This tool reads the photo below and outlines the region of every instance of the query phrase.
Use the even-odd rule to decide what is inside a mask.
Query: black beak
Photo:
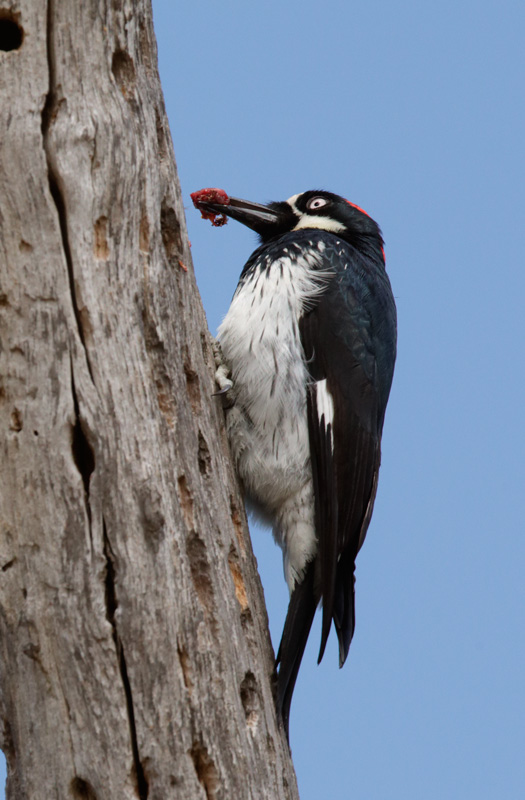
[[[228,196],[220,190],[208,189],[192,194],[193,203],[202,213],[216,216],[218,220],[212,220],[214,226],[224,224],[226,216],[236,220],[253,230],[259,235],[262,241],[268,241],[273,238],[293,229],[297,222],[297,218],[288,202],[271,203],[264,205]],[[223,199],[228,202],[213,202],[214,195]],[[206,199],[207,194],[210,200]]]
[[[199,203],[199,207],[205,211],[217,214],[224,214],[233,219],[241,223],[262,235],[267,233],[269,229],[280,226],[282,217],[282,213],[272,209],[271,207],[236,198],[230,196],[228,204],[219,204],[203,202]]]

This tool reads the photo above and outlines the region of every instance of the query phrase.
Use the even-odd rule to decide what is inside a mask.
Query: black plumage
[[[383,424],[396,357],[396,309],[384,262],[383,240],[377,224],[359,208],[334,194],[315,190],[266,207],[234,199],[218,208],[208,203],[205,209],[230,215],[257,231],[263,242],[246,263],[230,310],[220,331],[239,404],[228,430],[247,497],[269,516],[287,558],[296,560],[287,576],[291,591],[290,604],[277,657],[278,673],[277,707],[287,730],[294,685],[317,605],[322,602],[322,628],[319,662],[323,655],[333,620],[338,638],[340,666],[346,660],[355,625],[354,585],[355,559],[367,533],[377,488]],[[294,552],[296,530],[282,511],[295,501],[302,520],[311,521],[311,541],[300,527],[302,549]],[[272,465],[278,468],[286,456],[290,479],[283,492],[268,488]],[[294,438],[280,433],[279,426],[292,425],[296,417],[304,427],[297,434],[297,466],[293,459]],[[270,385],[266,396],[255,378],[251,360],[260,357],[260,374]],[[257,404],[264,402],[273,412],[257,426]],[[304,370],[290,395],[289,385],[298,369]],[[301,468],[302,444],[306,445],[308,464]],[[281,463],[275,452],[275,439],[281,437]],[[261,326],[259,351],[252,345]],[[243,348],[243,336],[251,335],[251,346]],[[274,298],[277,309],[273,316],[268,313]],[[273,363],[265,357],[272,347]],[[264,292],[274,292],[269,304]],[[243,309],[248,317],[243,330]],[[288,313],[287,326],[281,319]]]

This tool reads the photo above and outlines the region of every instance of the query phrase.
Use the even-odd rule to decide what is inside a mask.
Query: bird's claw
[[[217,369],[215,373],[215,381],[220,388],[221,389],[213,394],[225,394],[233,388],[233,383],[229,377],[229,368],[225,364],[221,364]]]
[[[213,396],[221,396],[226,401],[226,396],[233,388],[233,382],[229,376],[230,374],[230,370],[227,364],[225,363],[220,344],[215,338],[212,342],[212,349],[216,365],[215,380],[216,384],[219,386],[219,390],[213,393]],[[232,404],[232,397],[231,396],[227,398],[228,400],[228,406]]]

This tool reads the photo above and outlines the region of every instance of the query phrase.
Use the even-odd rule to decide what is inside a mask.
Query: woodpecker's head
[[[199,203],[199,208],[212,213],[225,215],[242,223],[256,232],[264,243],[289,232],[310,229],[322,230],[342,238],[360,250],[377,252],[384,260],[383,241],[380,229],[376,222],[359,207],[339,196],[330,192],[319,190],[311,190],[294,196],[283,202],[276,202],[263,205],[235,198],[229,197],[227,203]]]

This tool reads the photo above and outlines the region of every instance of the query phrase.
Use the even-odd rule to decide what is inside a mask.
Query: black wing
[[[322,632],[319,662],[322,658],[333,619],[338,635],[341,667],[347,656],[355,625],[354,602],[354,581],[355,559],[363,543],[370,520],[377,487],[383,421],[394,368],[396,333],[395,307],[389,283],[382,264],[367,259],[344,242],[327,249],[326,255],[337,273],[314,308],[303,316],[300,327],[303,346],[312,381],[308,389],[308,419],[318,541],[318,569],[319,591],[323,606]],[[331,425],[320,407],[320,398],[325,408],[327,395],[333,404]]]
[[[307,409],[315,505],[315,521],[318,543],[315,570],[308,571],[308,581],[315,581],[314,611],[301,584],[294,589],[290,603],[291,619],[287,618],[280,647],[279,704],[286,722],[295,680],[317,603],[322,600],[323,614],[319,662],[322,658],[333,618],[338,638],[340,667],[346,660],[355,625],[354,600],[355,559],[364,540],[370,520],[377,487],[383,421],[394,368],[396,344],[396,312],[389,282],[383,266],[363,256],[346,243],[334,238],[334,243],[326,249],[324,269],[332,267],[334,275],[314,307],[305,313],[300,322],[300,331],[305,357],[312,380],[307,389]]]

